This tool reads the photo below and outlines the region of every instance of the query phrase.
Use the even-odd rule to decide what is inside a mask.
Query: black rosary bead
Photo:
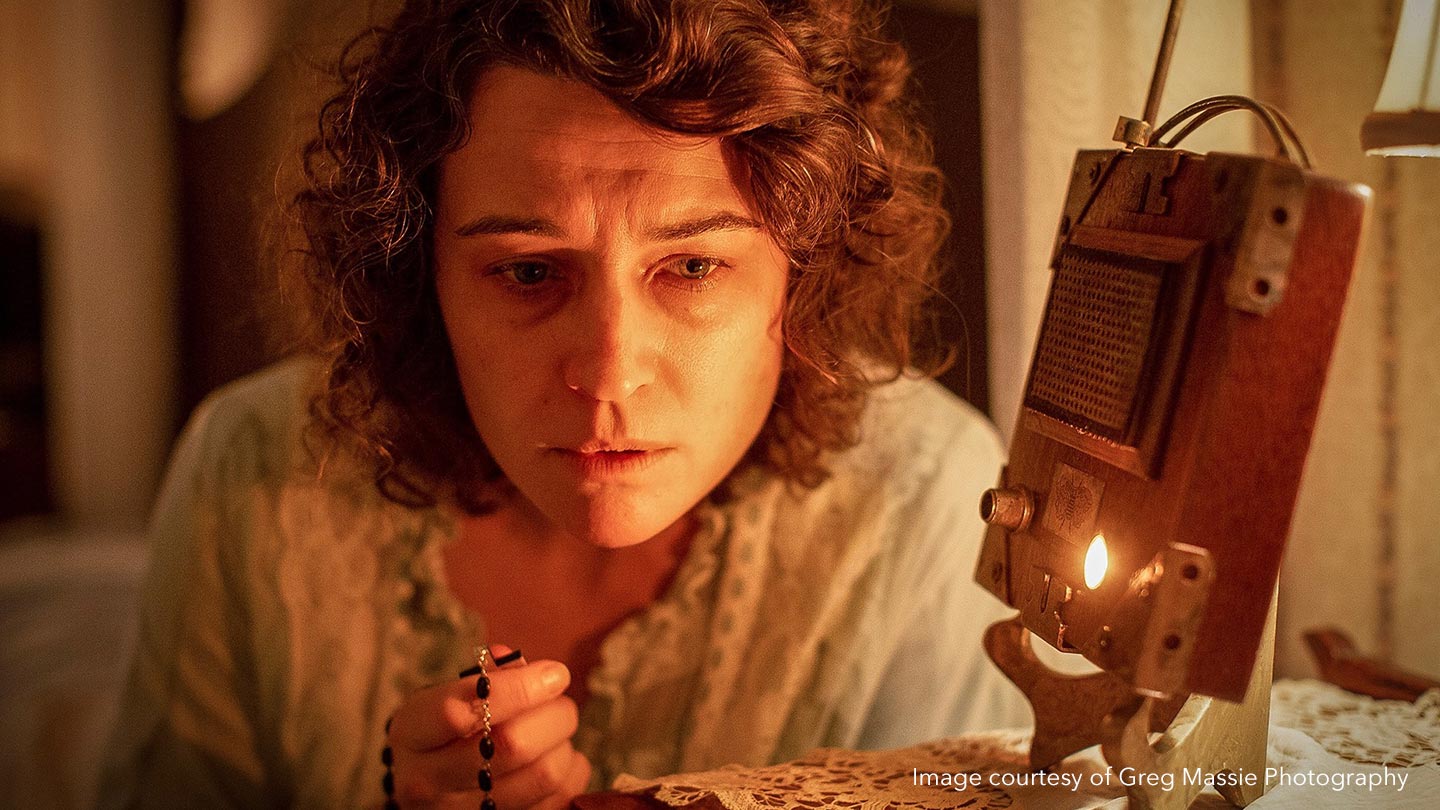
[[[491,772],[488,767],[478,771],[478,785],[480,790],[488,792],[492,789],[493,781]]]
[[[387,771],[382,778],[382,787],[384,792],[387,797],[394,795],[394,778],[392,773]]]
[[[382,749],[381,756],[381,762],[386,768],[390,768],[393,763],[393,753],[391,747],[387,745]]]
[[[496,803],[493,798],[486,796],[481,803],[481,810],[497,810]]]
[[[479,745],[479,751],[484,759],[488,761],[494,757],[495,751],[495,744],[492,738],[488,734],[480,738]]]
[[[479,699],[487,699],[490,693],[490,679],[483,675],[476,681],[476,694]]]

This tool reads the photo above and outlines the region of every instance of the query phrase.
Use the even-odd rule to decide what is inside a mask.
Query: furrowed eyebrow
[[[646,235],[653,241],[676,241],[715,231],[732,230],[762,230],[760,223],[749,217],[729,212],[719,212],[694,219],[680,222],[658,228]]]
[[[716,231],[735,230],[762,230],[760,223],[751,218],[731,212],[719,212],[657,228],[646,234],[650,241],[676,241]],[[473,219],[456,229],[456,235],[462,237],[513,234],[531,235],[561,238],[564,232],[554,223],[542,218],[529,218],[498,215],[482,215]]]
[[[455,232],[457,236],[464,237],[487,235],[517,234],[543,236],[557,238],[563,235],[562,230],[553,222],[539,218],[512,217],[499,215],[482,215],[457,228]]]

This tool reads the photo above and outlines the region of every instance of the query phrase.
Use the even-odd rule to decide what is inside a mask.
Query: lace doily
[[[1105,764],[1094,749],[1070,758],[1049,773],[1030,774],[1026,761],[1028,729],[979,733],[888,751],[818,750],[786,764],[757,768],[735,766],[646,780],[624,775],[615,780],[612,789],[642,796],[671,808],[743,810],[842,808],[914,810],[1014,808],[1053,810],[1099,806],[1122,807],[1124,789],[1117,780],[1105,780]],[[1292,775],[1289,783],[1277,784],[1273,777],[1265,801],[1274,808],[1307,808],[1339,799],[1386,802],[1386,806],[1440,807],[1440,690],[1432,690],[1415,703],[1374,700],[1316,681],[1280,681],[1273,686],[1268,765]],[[1341,777],[1358,775],[1387,779],[1378,787],[1354,786],[1340,792]],[[1312,784],[1293,775],[1320,775],[1320,780]]]
[[[730,766],[714,770],[646,780],[621,775],[612,786],[617,790],[647,795],[671,807],[714,806],[715,801],[729,810],[841,807],[863,810],[940,810],[945,807],[978,810],[1035,806],[1033,801],[1042,794],[1061,800],[1044,802],[1055,807],[1083,807],[1120,794],[1111,786],[1093,787],[1089,775],[1104,768],[1090,761],[1068,763],[1046,774],[1031,774],[1024,763],[1028,733],[997,731],[926,743],[907,748],[884,751],[820,749],[787,764],[757,768]]]
[[[1275,682],[1272,691],[1271,724],[1300,730],[1340,758],[1355,763],[1401,767],[1413,767],[1440,763],[1440,690],[1429,690],[1414,703],[1392,700],[1379,700],[1351,693],[1322,681],[1285,681]]]

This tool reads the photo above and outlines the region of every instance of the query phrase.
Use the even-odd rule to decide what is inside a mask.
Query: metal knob
[[[1032,494],[1025,487],[994,488],[987,490],[980,499],[980,517],[988,524],[997,525],[1012,531],[1025,530],[1028,526],[1034,511],[1034,500]]]

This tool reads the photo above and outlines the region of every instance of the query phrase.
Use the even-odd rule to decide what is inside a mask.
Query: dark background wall
[[[923,108],[933,135],[937,163],[947,179],[948,206],[952,216],[952,233],[946,256],[948,269],[941,290],[944,300],[941,308],[940,333],[944,340],[957,346],[957,363],[938,379],[988,415],[989,409],[985,291],[978,20],[973,12],[941,10],[929,4],[909,3],[898,6],[891,21],[897,36],[909,49]]]
[[[43,369],[40,218],[33,202],[19,190],[0,188],[0,479],[0,520],[20,515],[47,512],[54,508],[48,477]]]

